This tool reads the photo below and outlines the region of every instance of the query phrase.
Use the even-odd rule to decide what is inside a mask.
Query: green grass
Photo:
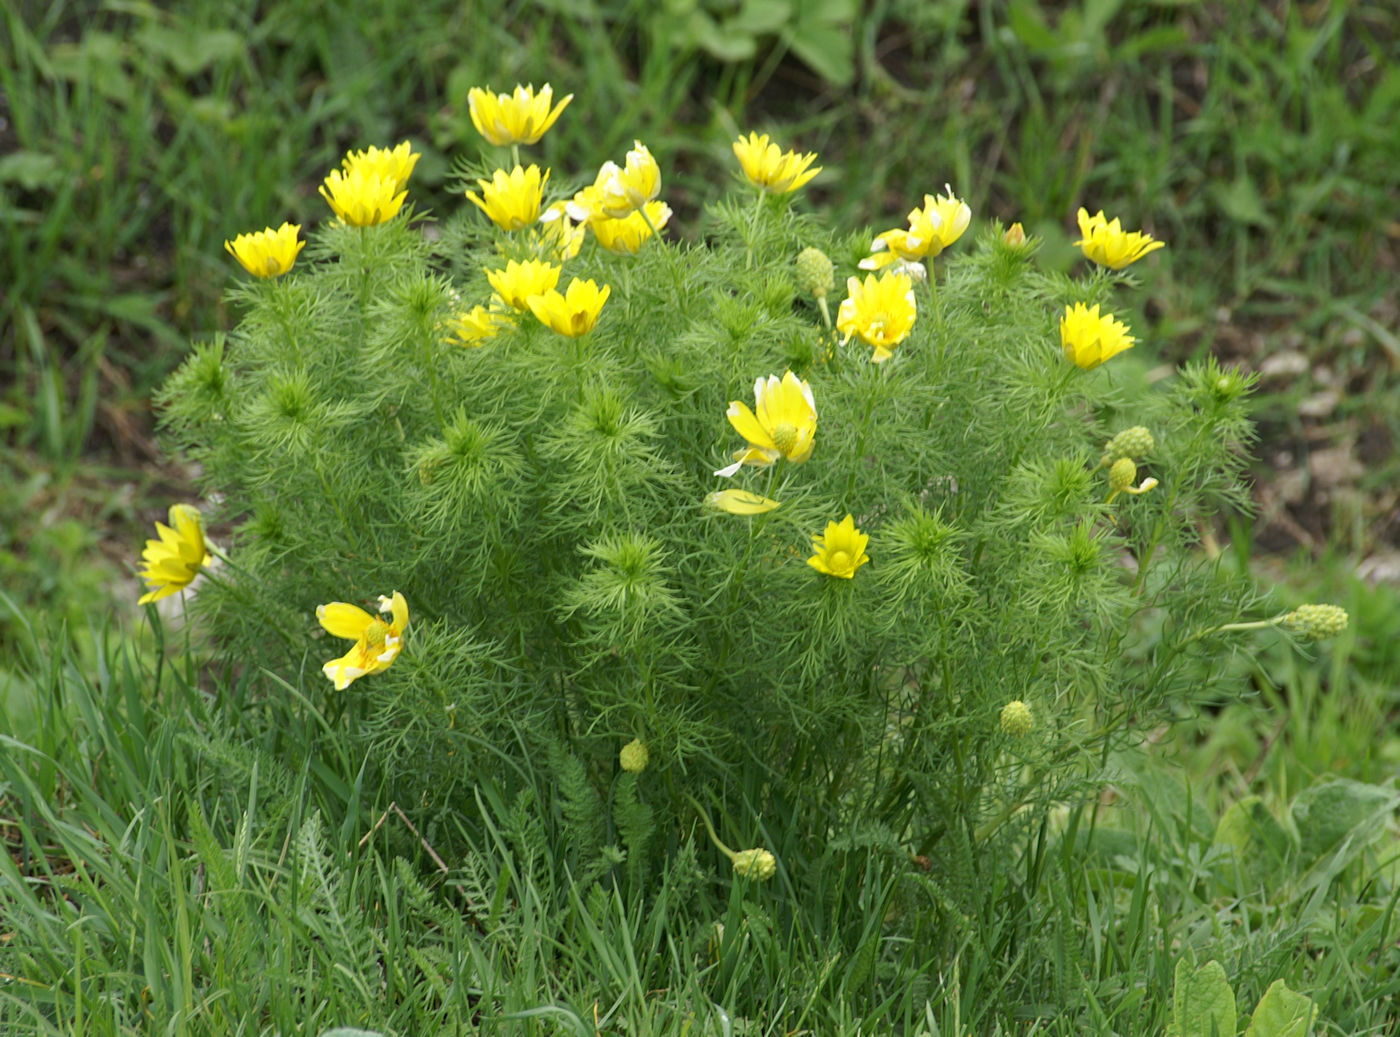
[[[1213,837],[1230,805],[1253,793],[1286,828],[1302,795],[1336,775],[1384,787],[1400,758],[1396,595],[1350,578],[1359,560],[1395,549],[1397,311],[1390,286],[1400,262],[1400,147],[1394,17],[1380,4],[917,3],[830,4],[831,25],[794,12],[764,22],[764,4],[701,4],[710,21],[669,19],[641,2],[506,9],[489,19],[458,3],[259,4],[197,0],[175,7],[53,2],[10,5],[0,17],[0,284],[1,576],[20,596],[0,617],[0,834],[0,1027],[10,1034],[318,1033],[342,1024],[386,1032],[871,1033],[1141,1033],[1164,1027],[1179,956],[1220,959],[1246,1007],[1277,977],[1319,1001],[1322,1033],[1387,1033],[1398,984],[1394,814],[1325,858],[1285,854],[1267,878],[1239,873]],[[949,180],[983,218],[1021,219],[1067,267],[1075,207],[1104,208],[1170,242],[1142,273],[1135,322],[1154,358],[1210,351],[1252,365],[1289,353],[1260,398],[1263,522],[1226,542],[1243,564],[1300,549],[1278,575],[1298,600],[1336,599],[1352,612],[1353,630],[1308,661],[1280,643],[1238,660],[1259,690],[1255,701],[1192,719],[1152,754],[1116,760],[1104,777],[1119,803],[1073,812],[1025,852],[1029,898],[1012,922],[971,919],[957,934],[954,974],[927,975],[919,946],[888,937],[881,919],[938,905],[939,889],[865,847],[832,851],[871,877],[861,904],[736,897],[724,918],[691,917],[683,873],[648,913],[603,887],[574,892],[502,800],[463,805],[495,818],[495,838],[442,871],[415,836],[304,698],[251,711],[238,701],[238,676],[94,619],[137,591],[127,574],[150,519],[185,492],[151,445],[149,396],[190,340],[236,320],[220,300],[236,271],[221,242],[263,224],[325,218],[314,184],[347,147],[411,138],[424,154],[413,187],[420,205],[446,215],[461,206],[446,190],[452,162],[481,148],[464,110],[468,87],[546,81],[581,98],[540,147],[544,162],[586,169],[643,138],[660,157],[683,234],[738,132],[754,126],[821,156],[828,173],[808,193],[841,224],[885,227]],[[820,938],[839,920],[849,955]],[[1349,456],[1355,484],[1327,478]]]

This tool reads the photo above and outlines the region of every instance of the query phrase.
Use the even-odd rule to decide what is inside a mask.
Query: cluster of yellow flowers
[[[511,149],[511,168],[497,168],[465,196],[533,259],[509,259],[503,267],[484,270],[493,294],[488,302],[457,312],[444,323],[455,343],[479,347],[531,314],[543,325],[568,338],[592,332],[611,293],[610,286],[574,277],[564,291],[559,288],[563,264],[578,255],[588,231],[609,252],[633,255],[667,226],[673,212],[661,198],[662,170],[649,149],[638,140],[620,163],[605,161],[590,184],[568,198],[545,204],[551,169],[520,163],[519,147],[538,143],[573,99],[571,93],[556,102],[551,85],[518,86],[509,94],[474,87],[467,96],[472,123],[488,144]],[[926,281],[937,302],[928,263],[961,238],[971,223],[971,208],[946,185],[944,195],[928,195],[907,215],[907,225],[879,232],[859,266],[867,275],[850,278],[834,324],[844,346],[854,337],[872,348],[871,362],[884,363],[910,334],[918,316],[914,285]],[[746,466],[769,469],[783,461],[801,465],[813,454],[818,416],[811,385],[789,371],[755,380],[753,407],[732,400],[725,416],[747,444],[715,475],[729,478]],[[406,140],[395,147],[350,152],[319,188],[339,222],[368,228],[392,220],[403,211],[409,179],[420,157]],[[323,668],[338,690],[391,664],[399,652],[409,613],[402,594],[380,599],[381,620],[354,605],[333,601],[316,612],[326,631],[355,642],[351,651]],[[187,587],[210,558],[197,511],[177,505],[144,552],[147,603]],[[731,144],[743,176],[762,195],[786,195],[808,185],[822,170],[815,154],[786,151],[766,134],[747,133]],[[1083,369],[1093,368],[1135,344],[1125,325],[1098,308],[1079,303],[1067,307],[1059,325],[1065,355]],[[1144,233],[1123,231],[1119,220],[1078,210],[1084,256],[1108,269],[1121,269],[1164,245]],[[236,237],[225,246],[252,276],[271,279],[289,271],[303,247],[299,226],[287,224]],[[812,535],[811,567],[824,574],[849,580],[866,561],[868,539],[850,514]],[[708,495],[706,505],[735,515],[760,515],[780,507],[779,501],[743,489],[724,489]],[[823,307],[832,285],[831,261],[808,249],[800,268]],[[1110,496],[1146,492],[1156,480],[1134,487],[1135,462],[1127,456],[1110,464]],[[1024,246],[1026,235],[1017,223],[1003,237],[1010,248]]]

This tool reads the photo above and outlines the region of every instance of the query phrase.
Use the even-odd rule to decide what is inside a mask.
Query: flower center
[[[367,648],[381,648],[385,645],[386,639],[391,631],[390,625],[381,620],[375,619],[366,627],[363,635]]]
[[[783,422],[776,425],[771,432],[772,440],[779,451],[786,456],[791,454],[797,443],[798,437],[798,432],[796,427],[790,423]]]
[[[828,565],[834,571],[841,572],[847,570],[850,566],[850,556],[845,550],[837,550],[830,553]]]

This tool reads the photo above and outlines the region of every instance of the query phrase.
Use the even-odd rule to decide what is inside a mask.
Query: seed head
[[[1282,619],[1281,625],[1303,640],[1312,641],[1327,639],[1345,631],[1349,622],[1349,616],[1345,609],[1331,604],[1306,604],[1299,607]]]
[[[797,283],[800,289],[818,299],[825,298],[834,288],[834,265],[825,253],[815,247],[809,247],[802,250],[797,257],[796,264]]]
[[[1002,732],[1011,737],[1019,739],[1029,734],[1033,728],[1033,715],[1029,706],[1023,701],[1018,699],[1008,702],[1000,712],[1000,725]]]
[[[622,748],[619,755],[620,765],[625,772],[639,774],[645,770],[649,762],[649,751],[646,745],[639,739],[633,739]]]

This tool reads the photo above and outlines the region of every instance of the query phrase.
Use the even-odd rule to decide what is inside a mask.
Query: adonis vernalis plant
[[[1245,410],[1252,379],[1205,360],[1148,392],[1115,375],[1133,338],[1103,307],[1117,274],[1080,286],[1037,270],[1034,240],[975,225],[951,188],[910,214],[909,231],[887,232],[875,254],[884,272],[858,280],[850,264],[871,236],[839,236],[804,212],[798,185],[817,156],[786,157],[752,136],[738,156],[773,181],[756,206],[746,185],[709,212],[705,245],[668,242],[661,166],[641,142],[578,193],[547,195],[563,176],[533,167],[475,182],[482,192],[431,236],[412,217],[396,174],[349,163],[322,188],[339,218],[308,231],[313,259],[237,292],[245,315],[233,334],[202,345],[162,392],[166,429],[199,464],[220,524],[232,526],[223,576],[194,598],[218,652],[255,663],[248,687],[328,703],[398,803],[411,804],[442,833],[480,831],[480,803],[497,804],[524,845],[543,831],[574,882],[619,881],[646,899],[662,876],[707,860],[715,875],[800,899],[832,880],[823,863],[860,846],[909,881],[908,898],[873,913],[895,938],[930,911],[949,923],[930,957],[951,962],[961,928],[1013,897],[1055,805],[1096,788],[1111,749],[1233,690],[1217,645],[1262,625],[1310,635],[1339,628],[1332,613],[1267,619],[1249,584],[1195,546],[1214,515],[1248,505],[1240,475],[1252,434]],[[473,92],[473,116],[493,145],[536,141],[565,105],[520,87],[514,96]],[[147,576],[153,587],[183,586],[199,567],[193,537],[171,534]],[[683,908],[705,934],[728,894],[706,886]],[[910,264],[943,254],[923,285],[884,258]],[[846,283],[835,329],[825,304]]]

